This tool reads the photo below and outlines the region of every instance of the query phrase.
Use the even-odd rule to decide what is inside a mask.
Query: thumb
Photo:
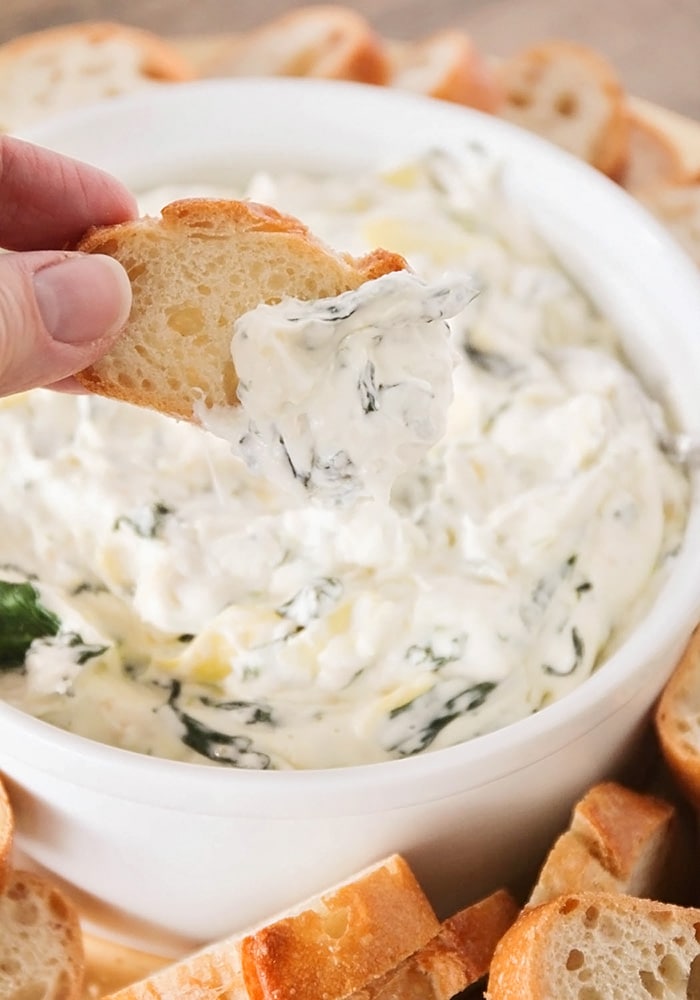
[[[107,256],[50,251],[27,253],[0,253],[0,396],[50,384],[71,375],[94,362],[108,349],[127,319],[131,305],[131,287],[127,274],[118,262]]]

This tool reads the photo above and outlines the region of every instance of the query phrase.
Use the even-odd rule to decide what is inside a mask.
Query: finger
[[[89,391],[73,376],[69,376],[58,381],[47,384],[45,388],[68,394],[79,395],[86,395]]]
[[[0,246],[14,250],[32,250],[58,248],[73,244],[90,226],[111,224],[137,217],[136,200],[120,182],[95,168],[15,138],[0,135]]]
[[[62,380],[92,363],[108,349],[127,319],[131,303],[131,289],[128,277],[119,263],[107,256],[72,254],[61,252],[38,252],[0,255],[0,396],[39,386],[45,386]]]

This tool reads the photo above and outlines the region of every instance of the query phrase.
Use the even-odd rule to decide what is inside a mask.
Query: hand
[[[55,249],[74,243],[91,225],[112,224],[136,217],[136,201],[120,183],[97,169],[10,137],[0,135],[0,246],[15,253],[0,253],[0,396],[47,384],[65,389],[78,388],[71,375],[97,360],[108,349],[127,320],[131,304],[131,287],[125,271],[115,260],[103,255],[86,255]]]

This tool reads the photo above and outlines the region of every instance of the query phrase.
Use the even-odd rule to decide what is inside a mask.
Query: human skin
[[[137,216],[135,199],[121,183],[100,170],[9,136],[0,136],[0,246],[10,253],[0,253],[0,397],[42,385],[71,390],[78,386],[70,376],[95,361],[110,348],[126,321],[131,304],[131,287],[126,273],[117,262],[106,256],[81,254],[68,250],[90,226],[114,224]]]

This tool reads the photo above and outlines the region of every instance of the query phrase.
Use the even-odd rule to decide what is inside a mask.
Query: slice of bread
[[[84,961],[79,919],[74,907],[67,898],[41,876],[23,871],[13,871],[0,898],[0,996],[5,1000],[79,1000],[82,996]]]
[[[260,927],[215,944],[112,996],[112,1000],[206,1000],[225,997],[229,1000],[320,1000],[340,1000],[363,989],[428,943],[440,930],[439,922],[406,861],[394,854]]]
[[[185,81],[195,77],[194,69],[176,47],[157,35],[143,30],[109,22],[86,22],[67,25],[21,36],[0,46],[0,131],[15,131],[35,121],[102,99],[130,92],[148,85]]]
[[[658,899],[674,899],[681,888],[677,883],[676,874],[679,852],[685,856],[678,815],[673,805],[657,797],[635,792],[615,782],[604,782],[593,787],[574,808],[569,829],[559,837],[548,854],[528,902],[531,907],[565,894],[584,891],[613,892]]]
[[[229,47],[211,58],[207,70],[207,75],[240,76],[279,76],[312,77],[354,81],[372,84],[385,84],[388,78],[389,64],[385,47],[368,22],[354,10],[338,5],[315,5],[295,8],[255,30],[233,40]]]
[[[664,183],[655,185],[636,192],[636,196],[641,202],[668,230],[694,262],[700,267],[700,179],[680,184]]]
[[[662,753],[670,770],[681,789],[695,808],[700,810],[700,626],[694,632],[660,698],[655,715],[655,726]],[[700,191],[697,200],[700,206]]]
[[[191,421],[196,400],[203,398],[207,405],[236,405],[237,379],[230,351],[234,320],[260,303],[276,302],[286,295],[307,301],[337,295],[385,273],[407,267],[405,260],[397,255],[378,250],[360,259],[337,253],[315,238],[300,221],[256,203],[193,198],[165,206],[160,219],[148,218],[91,231],[78,245],[78,250],[108,254],[123,263],[132,281],[133,305],[126,329],[106,357],[76,376],[88,390],[158,410]]]
[[[10,878],[11,862],[11,855],[15,826],[14,813],[4,784],[0,780],[0,893],[4,890]]]
[[[493,957],[486,996],[490,1000],[643,1000],[670,1000],[698,997],[700,988],[700,910],[640,899],[619,894],[585,893],[566,895],[543,905],[525,911],[501,939]]]
[[[628,157],[619,181],[626,190],[633,194],[658,184],[681,182],[684,178],[684,168],[681,152],[674,140],[664,131],[638,113],[628,110]]]
[[[388,42],[390,62],[389,84],[394,87],[469,106],[487,112],[496,112],[502,103],[502,91],[495,73],[467,33],[454,29],[437,32],[421,41]]]
[[[515,124],[536,133],[592,165],[613,178],[620,175],[628,159],[628,123],[624,93],[615,71],[601,55],[585,46],[566,41],[553,40],[525,49],[502,63],[500,73],[504,94],[500,115]]]
[[[505,890],[500,890],[466,908],[444,921],[438,934],[424,946],[389,972],[352,996],[351,1000],[449,1000],[486,976],[497,943],[518,916],[519,908],[512,896]]]

